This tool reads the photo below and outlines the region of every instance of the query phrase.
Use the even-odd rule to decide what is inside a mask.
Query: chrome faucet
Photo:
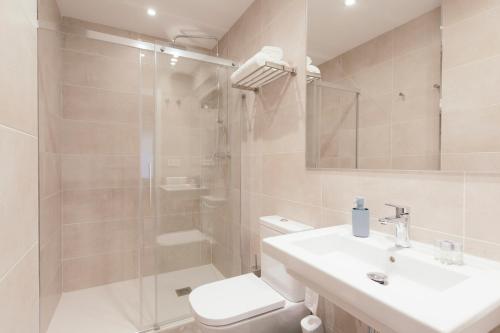
[[[408,207],[404,207],[392,204],[386,204],[386,206],[394,207],[396,210],[396,215],[392,217],[379,218],[379,222],[384,225],[390,224],[394,224],[396,228],[396,246],[398,247],[407,248],[411,247],[409,236],[410,214],[410,210]]]

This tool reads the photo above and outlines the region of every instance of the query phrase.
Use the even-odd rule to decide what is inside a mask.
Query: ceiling
[[[62,15],[65,16],[127,30],[165,39],[170,39],[179,34],[198,34],[211,35],[221,38],[245,11],[254,0],[57,0]],[[202,47],[213,47],[214,41],[194,40],[190,44]],[[147,8],[154,8],[158,14],[153,17],[147,15]],[[181,43],[187,43],[184,39]]]
[[[441,0],[358,0],[354,6],[346,7],[343,0],[308,0],[308,53],[316,64],[320,64],[341,54],[405,23],[441,5]]]

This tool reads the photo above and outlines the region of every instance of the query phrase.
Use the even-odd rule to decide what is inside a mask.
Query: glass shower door
[[[146,210],[148,217],[144,219],[144,236],[142,262],[143,321],[153,317],[156,324],[170,323],[190,317],[188,298],[189,292],[198,286],[240,273],[239,240],[239,214],[236,220],[231,212],[231,156],[229,147],[228,82],[229,69],[218,64],[157,52],[155,64],[155,90],[154,135],[151,126],[146,126],[143,140],[145,145],[153,148],[151,158],[144,158],[144,170],[151,173],[149,186],[144,185],[144,196],[150,198],[151,210]]]

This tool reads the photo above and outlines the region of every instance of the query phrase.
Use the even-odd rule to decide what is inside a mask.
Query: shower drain
[[[190,294],[192,290],[191,287],[183,287],[185,288],[176,289],[175,291],[178,297],[185,296]]]

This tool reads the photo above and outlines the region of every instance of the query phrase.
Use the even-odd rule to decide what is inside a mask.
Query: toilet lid
[[[195,318],[200,322],[206,325],[213,326],[220,326],[232,324],[242,320],[284,307],[286,302],[283,297],[268,285],[253,274],[244,275],[219,281],[201,286],[192,291],[189,297],[191,309]]]

